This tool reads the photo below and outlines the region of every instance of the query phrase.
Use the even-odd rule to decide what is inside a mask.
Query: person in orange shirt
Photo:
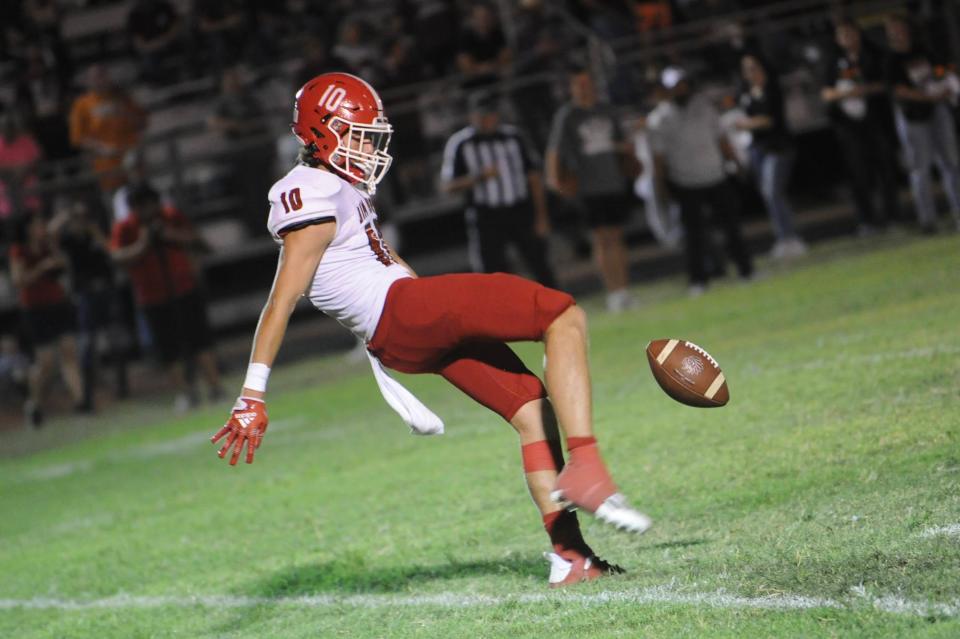
[[[93,169],[98,175],[101,189],[108,194],[122,186],[125,180],[121,167],[124,154],[138,144],[147,122],[147,113],[134,99],[116,85],[105,68],[95,64],[88,72],[88,91],[77,98],[72,105],[70,116],[70,139],[73,146],[88,153],[92,158]]]

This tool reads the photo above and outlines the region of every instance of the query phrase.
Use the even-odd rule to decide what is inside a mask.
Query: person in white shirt
[[[269,231],[281,245],[277,274],[255,335],[247,377],[229,420],[212,438],[213,443],[227,437],[218,454],[235,464],[247,446],[246,462],[251,463],[268,425],[264,399],[269,374],[296,302],[303,295],[366,342],[374,372],[385,399],[419,435],[442,433],[443,422],[386,373],[384,366],[406,373],[437,373],[508,421],[518,431],[528,487],[552,542],[550,585],[556,586],[590,580],[620,569],[597,558],[583,539],[575,516],[563,507],[575,506],[613,525],[639,533],[648,529],[651,520],[629,506],[614,484],[598,452],[592,426],[590,385],[586,351],[586,316],[569,295],[509,274],[457,274],[420,278],[383,241],[370,197],[392,162],[387,151],[391,130],[376,91],[362,79],[340,72],[314,77],[297,93],[292,130],[303,146],[300,163],[270,189]],[[546,353],[546,388],[505,343],[512,341],[544,341]],[[563,431],[570,456],[565,468],[554,413]]]
[[[735,190],[729,183],[725,166],[729,163],[736,171],[739,166],[736,156],[721,127],[720,115],[707,96],[693,91],[685,71],[677,67],[668,67],[662,73],[662,82],[672,99],[661,103],[648,120],[650,143],[654,158],[655,190],[668,193],[679,203],[684,231],[687,268],[691,293],[695,295],[704,291],[708,281],[706,262],[709,252],[709,228],[705,210],[709,208],[713,219],[724,230],[728,252],[742,278],[749,278],[753,271],[752,262],[740,229],[740,204]]]

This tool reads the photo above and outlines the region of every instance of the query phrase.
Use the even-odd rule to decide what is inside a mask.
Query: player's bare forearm
[[[298,295],[292,299],[279,299],[272,292],[262,311],[254,337],[250,361],[272,366],[283,340],[292,313],[300,296]],[[265,392],[244,387],[240,395],[261,399],[265,396]]]
[[[277,271],[271,292],[262,312],[254,338],[250,362],[272,366],[284,337],[290,317],[298,301],[309,287],[324,252],[332,240],[336,230],[336,222],[330,221],[311,225],[287,234],[278,261]],[[243,396],[262,398],[264,393],[244,387]]]

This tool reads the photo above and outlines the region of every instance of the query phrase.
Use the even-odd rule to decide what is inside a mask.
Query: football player
[[[384,397],[418,433],[442,433],[443,423],[383,371],[383,366],[405,373],[432,373],[440,375],[511,424],[519,434],[525,479],[552,542],[550,585],[558,586],[596,578],[621,569],[597,558],[582,537],[573,507],[579,508],[614,526],[639,533],[648,529],[651,520],[628,504],[613,482],[598,451],[593,432],[586,315],[569,295],[510,274],[453,274],[421,278],[383,241],[370,197],[393,159],[387,152],[392,130],[377,92],[362,79],[345,73],[326,73],[307,82],[296,95],[292,131],[302,145],[300,162],[271,188],[268,229],[281,246],[275,280],[258,324],[244,386],[227,423],[210,440],[226,439],[218,454],[236,465],[246,445],[246,463],[251,463],[268,427],[265,397],[269,373],[298,299],[306,294],[314,305],[365,341]],[[515,341],[544,341],[546,354],[545,387],[505,343]],[[565,435],[570,458],[564,463],[555,416]]]

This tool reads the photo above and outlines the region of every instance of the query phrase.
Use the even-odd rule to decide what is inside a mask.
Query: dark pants
[[[79,357],[83,381],[84,405],[93,406],[97,374],[97,337],[102,331],[106,334],[109,347],[108,358],[114,368],[116,392],[117,397],[125,397],[128,392],[128,384],[126,360],[130,339],[125,328],[119,320],[121,302],[112,286],[105,285],[77,292],[74,299],[76,307],[77,318]]]
[[[740,203],[736,191],[728,181],[725,180],[715,185],[697,188],[686,188],[671,183],[669,190],[680,206],[682,223],[685,236],[687,269],[690,283],[696,285],[705,284],[709,278],[706,263],[710,250],[709,237],[709,225],[705,210],[709,208],[714,222],[721,227],[725,235],[727,255],[735,264],[741,277],[748,277],[753,271],[752,260],[742,237],[740,226]]]
[[[850,177],[858,219],[861,224],[880,225],[899,218],[898,186],[896,160],[892,143],[881,125],[874,125],[870,119],[860,123],[846,123],[835,126],[836,133]],[[880,191],[883,210],[882,218],[876,214],[873,195],[876,189]]]
[[[506,253],[507,246],[513,244],[536,280],[545,286],[552,288],[556,288],[556,280],[547,258],[547,242],[534,232],[534,216],[532,207],[528,202],[518,205],[500,208],[471,207],[467,212],[467,224],[469,245],[472,269],[480,273],[511,272]]]

